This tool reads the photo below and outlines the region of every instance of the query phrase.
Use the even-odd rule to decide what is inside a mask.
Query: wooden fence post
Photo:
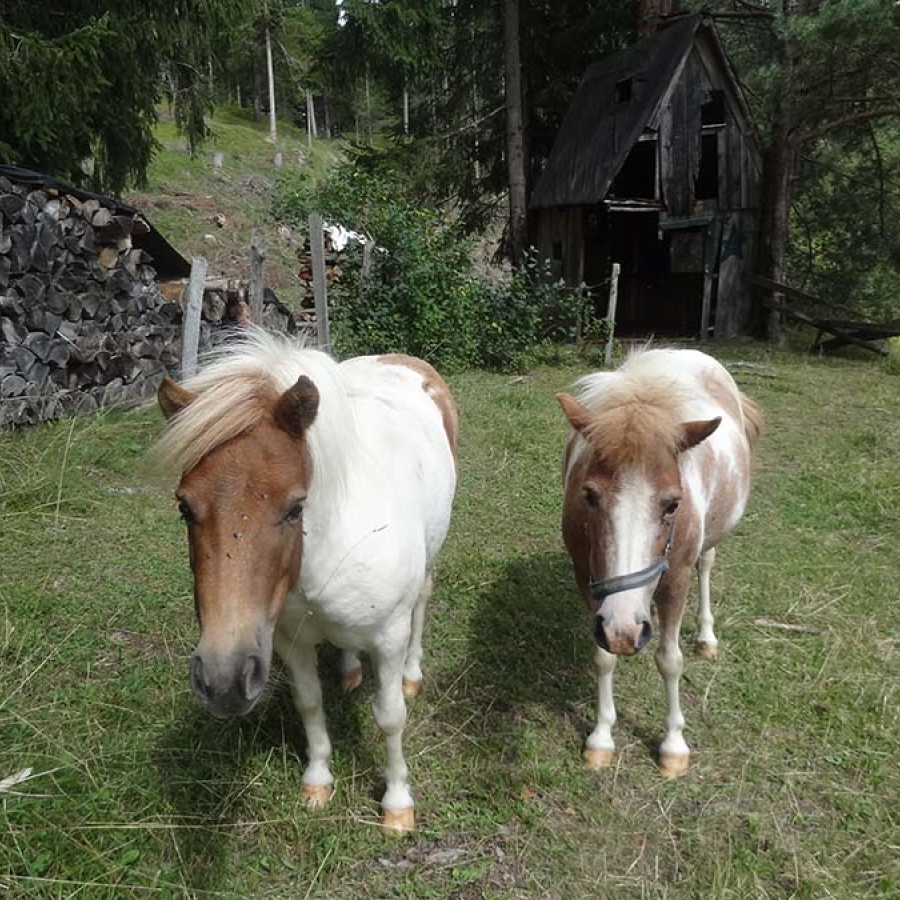
[[[362,295],[366,292],[371,275],[373,260],[374,243],[368,236],[362,248],[362,260],[360,274],[360,291]]]
[[[250,313],[252,322],[256,325],[262,327],[263,321],[264,275],[264,265],[266,257],[266,248],[263,238],[255,232],[251,239],[251,269],[249,289]]]
[[[617,301],[618,280],[620,272],[620,264],[613,262],[610,284],[607,319],[610,324],[604,356],[604,363],[607,367],[611,365],[615,325]]]
[[[324,248],[323,223],[321,215],[313,213],[309,217],[309,234],[312,262],[313,281],[318,349],[330,352],[330,342]]]
[[[201,256],[192,257],[192,263],[186,303],[183,315],[182,344],[182,379],[188,379],[196,373],[203,297],[207,268],[207,260]]]

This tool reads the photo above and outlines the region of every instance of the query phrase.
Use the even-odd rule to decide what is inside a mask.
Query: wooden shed
[[[606,284],[613,261],[621,265],[616,329],[621,333],[726,336],[747,331],[750,318],[750,298],[743,277],[745,265],[752,269],[756,243],[761,161],[747,105],[712,22],[699,14],[672,20],[658,32],[589,67],[562,124],[546,166],[531,198],[529,222],[531,242],[550,263],[555,276],[574,286],[583,283],[596,288],[598,313],[606,313]]]

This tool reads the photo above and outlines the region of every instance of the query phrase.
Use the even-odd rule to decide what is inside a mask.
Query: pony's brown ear
[[[314,383],[306,376],[301,376],[295,384],[281,395],[274,409],[274,419],[276,424],[285,431],[296,437],[303,437],[305,432],[315,420],[318,409],[320,395]]]
[[[680,427],[681,433],[677,443],[676,449],[679,453],[697,445],[710,436],[718,427],[722,420],[721,415],[710,420],[699,420],[682,423]]]
[[[579,401],[571,395],[566,393],[557,393],[556,398],[569,422],[577,431],[582,432],[589,424],[591,420],[591,414],[587,408]]]
[[[170,378],[165,376],[158,389],[157,394],[158,403],[166,419],[169,419],[185,407],[195,398],[195,394],[189,391]]]

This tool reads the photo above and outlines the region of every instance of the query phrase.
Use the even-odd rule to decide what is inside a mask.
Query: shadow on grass
[[[590,621],[576,590],[569,557],[560,549],[517,559],[508,564],[485,592],[478,595],[468,635],[468,701],[484,711],[485,738],[505,763],[515,763],[521,756],[527,733],[538,720],[558,728],[559,755],[569,752],[563,745],[582,744],[595,725],[596,682]],[[619,676],[616,687],[618,721],[617,732],[623,737],[629,735],[643,744],[651,754],[655,754],[660,735],[643,727],[628,711],[647,699],[627,693]],[[634,659],[620,659],[617,675],[628,665],[652,666],[652,650]]]
[[[161,790],[173,825],[171,854],[185,884],[193,891],[228,891],[228,859],[236,842],[252,837],[253,819],[266,818],[265,811],[249,809],[248,794],[258,779],[262,761],[281,748],[289,759],[296,758],[296,774],[291,783],[299,795],[306,758],[306,742],[303,727],[292,701],[286,670],[276,662],[269,689],[259,706],[243,719],[216,720],[192,700],[187,700],[153,755]],[[349,752],[363,766],[372,766],[375,750],[362,735],[362,717],[370,711],[363,697],[343,695],[339,687],[338,652],[329,646],[320,647],[320,672],[330,736],[335,747]],[[279,772],[263,770],[262,778],[278,779]]]

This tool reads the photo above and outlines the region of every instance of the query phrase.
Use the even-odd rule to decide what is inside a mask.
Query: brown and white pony
[[[457,410],[447,385],[426,362],[406,356],[362,357],[338,364],[327,355],[254,330],[184,385],[164,380],[157,397],[168,422],[157,447],[157,457],[182,473],[176,494],[187,528],[200,640],[190,664],[190,681],[197,698],[216,716],[247,714],[259,698],[268,679],[273,648],[291,672],[294,697],[308,740],[308,764],[302,778],[304,800],[311,806],[323,805],[332,795],[331,750],[317,669],[317,644],[326,640],[344,649],[342,667],[345,690],[361,683],[359,651],[369,652],[378,679],[373,715],[386,740],[386,790],[382,802],[384,828],[403,832],[414,827],[413,803],[401,743],[406,716],[405,700],[420,690],[424,610],[432,588],[432,569],[448,530],[456,481]]]
[[[637,653],[651,638],[653,609],[657,611],[661,635],[655,661],[665,684],[667,703],[666,731],[659,750],[659,766],[666,776],[686,772],[689,758],[679,694],[682,659],[678,636],[694,565],[699,570],[700,588],[698,650],[703,656],[714,657],[717,646],[710,606],[709,582],[717,544],[736,526],[744,511],[750,488],[752,457],[763,421],[756,405],[739,391],[730,375],[717,361],[699,351],[654,349],[635,352],[617,371],[591,374],[577,382],[578,398],[564,393],[556,396],[572,427],[565,453],[565,490],[562,533],[573,562],[577,584],[595,620],[595,664],[598,674],[598,723],[587,740],[584,755],[588,766],[599,769],[611,764],[615,747],[611,732],[616,718],[611,684],[617,656]]]

